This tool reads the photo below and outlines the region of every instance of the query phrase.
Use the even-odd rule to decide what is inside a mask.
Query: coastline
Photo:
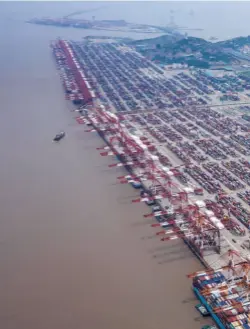
[[[28,58],[29,52],[25,51],[25,57],[20,50],[20,67],[24,70],[23,81],[18,80],[18,65],[14,63],[13,74],[17,81],[10,87],[19,103],[12,101],[12,95],[6,85],[12,80],[8,75],[3,84],[2,93],[7,94],[3,98],[7,105],[2,114],[2,140],[9,140],[9,149],[3,151],[11,166],[4,160],[4,165],[11,173],[1,171],[4,183],[3,202],[3,218],[5,235],[3,239],[2,253],[9,261],[3,273],[11,277],[5,283],[13,283],[10,288],[3,292],[3,300],[10,300],[9,309],[3,301],[1,316],[10,315],[4,319],[5,325],[15,329],[17,325],[22,329],[31,329],[36,325],[38,329],[59,327],[63,329],[81,323],[95,329],[102,327],[111,329],[132,327],[149,329],[153,326],[160,328],[166,328],[165,316],[169,317],[167,326],[176,326],[186,328],[200,328],[201,324],[195,319],[194,301],[182,305],[183,299],[189,298],[190,282],[184,279],[185,274],[200,267],[197,261],[185,251],[186,259],[167,263],[165,267],[154,261],[161,259],[157,251],[153,263],[147,250],[164,250],[166,258],[175,258],[171,253],[172,245],[163,246],[153,239],[147,238],[152,235],[149,222],[141,219],[142,213],[147,211],[148,207],[142,205],[137,208],[130,204],[117,207],[117,203],[126,203],[133,190],[130,186],[114,187],[116,175],[126,174],[124,170],[117,169],[108,173],[106,168],[110,163],[109,159],[101,158],[94,149],[100,145],[97,133],[90,134],[83,132],[84,128],[72,122],[72,112],[68,113],[68,103],[61,99],[62,89],[52,86],[61,83],[56,77],[44,90],[43,82],[47,73],[46,68],[42,69],[34,75],[31,88],[25,87],[27,71],[33,62],[25,64],[24,57]],[[52,135],[61,127],[67,131],[65,143],[56,148],[48,146]],[[20,134],[20,140],[11,140],[10,134],[5,133],[10,121]],[[46,48],[47,40],[50,36],[41,39],[41,45]],[[18,181],[18,186],[11,189],[12,179]],[[173,287],[172,280],[174,276],[180,287]],[[24,120],[31,121],[32,125],[24,127]],[[27,50],[32,43],[35,50],[35,42],[28,41]],[[47,101],[53,92],[55,101]],[[37,307],[44,310],[44,314],[39,314]],[[145,244],[136,243],[143,237]],[[43,157],[46,161],[43,168],[39,163],[43,163]],[[17,168],[17,163],[21,171],[22,179]],[[7,205],[11,198],[11,210]],[[140,281],[134,272],[140,273]],[[25,170],[25,166],[29,168],[28,176]],[[59,34],[57,29],[54,33],[53,37]],[[32,150],[33,155],[28,153],[27,149]],[[126,315],[120,310],[126,308]],[[206,318],[200,322],[209,323]],[[34,184],[30,182],[29,177],[33,178]],[[32,105],[30,110],[27,98]],[[35,54],[38,62],[39,52]],[[119,302],[121,294],[124,300]],[[48,68],[53,71],[53,64]],[[3,113],[9,111],[5,118]],[[16,113],[14,119],[10,114]],[[18,48],[16,44],[11,50]],[[127,289],[123,289],[122,285],[126,285]],[[111,201],[113,210],[109,205]]]
[[[0,174],[2,184],[1,195],[2,218],[1,223],[1,257],[4,264],[1,282],[3,286],[0,300],[2,325],[7,328],[34,329],[55,328],[66,329],[82,326],[94,329],[125,329],[129,328],[150,329],[155,326],[159,329],[166,329],[166,315],[168,326],[198,329],[209,321],[196,322],[197,312],[194,308],[193,295],[184,273],[198,269],[200,264],[181,241],[164,246],[156,239],[147,238],[153,234],[149,222],[141,217],[149,209],[142,204],[134,207],[127,200],[136,196],[129,186],[119,186],[115,184],[117,175],[126,174],[122,168],[108,171],[112,159],[102,158],[95,149],[101,145],[97,134],[88,134],[72,119],[71,104],[64,99],[64,93],[48,46],[51,39],[56,39],[61,33],[67,38],[80,40],[84,31],[70,30],[61,32],[57,29],[28,26],[16,23],[21,34],[16,34],[12,21],[5,39],[1,55],[3,67],[1,83],[1,99],[3,103],[1,114],[1,147],[3,158]],[[55,133],[61,129],[66,131],[66,139],[59,145],[53,145],[52,140]],[[178,285],[173,286],[171,278],[178,280]]]
[[[86,76],[77,59],[79,55],[75,48],[66,41],[59,40],[54,47],[54,51],[56,55],[56,60],[61,61],[61,65],[69,68],[74,72],[78,71],[79,75],[79,82],[76,74],[73,74],[84,97],[86,103],[90,105],[89,109],[84,109],[86,116],[78,117],[75,119],[80,123],[89,125],[93,127],[87,132],[97,132],[109,147],[103,147],[97,149],[109,150],[101,153],[102,156],[115,156],[119,162],[115,164],[109,165],[109,167],[124,167],[131,175],[129,179],[128,176],[119,177],[128,179],[125,183],[132,183],[128,180],[133,180],[133,176],[139,177],[139,169],[135,170],[132,168],[136,161],[143,161],[135,157],[141,155],[145,156],[145,163],[150,160],[151,144],[145,136],[134,138],[132,133],[126,125],[126,114],[121,111],[121,115],[106,111],[104,106],[98,102],[98,98],[96,98],[87,82]],[[184,234],[180,226],[177,225],[174,218],[174,223],[170,223],[172,219],[165,219],[166,223],[163,222],[164,231],[156,233],[156,235],[166,234],[168,233],[164,226],[173,226],[173,230],[168,231],[171,233],[180,232],[178,236],[173,236],[173,238],[182,238],[191,250],[202,263],[207,268],[219,260],[209,255],[201,256],[203,250],[202,248],[203,244],[196,244],[197,240],[189,238],[190,234]],[[172,198],[172,195],[178,195],[178,192],[165,193],[161,194],[150,194],[150,186],[139,179],[142,186],[140,198],[132,200],[133,203],[154,201],[161,209],[154,213],[154,209],[152,213],[143,217],[150,217],[175,214],[174,210],[170,214],[165,202],[164,206],[158,203],[159,200]],[[209,221],[216,220],[218,226],[212,226],[203,227],[203,230],[209,231],[213,230],[213,234],[218,234],[219,243],[217,252],[220,259],[221,255],[220,237],[220,230],[223,230],[223,235],[229,244],[228,247],[231,247],[230,236],[226,233],[225,226],[221,224],[219,225],[213,211],[207,219]],[[157,161],[153,156],[155,163],[154,171],[160,177],[164,178],[167,174],[164,174],[164,169]],[[194,232],[192,235],[199,235],[200,222],[197,227],[193,226]],[[181,209],[177,208],[177,215],[185,213],[185,207]],[[208,246],[215,246],[215,239],[213,243],[208,239]],[[214,318],[218,322],[217,316],[209,309],[209,311]],[[118,143],[115,147],[111,142],[118,138]],[[154,175],[149,178],[145,177],[145,180],[154,180]],[[193,222],[192,224],[196,226],[195,218],[192,218]],[[161,238],[162,241],[169,240],[168,238]],[[152,224],[151,226],[161,226],[161,221],[159,225]],[[194,205],[200,204],[198,199]],[[226,328],[221,324],[219,324],[220,328]],[[158,178],[157,183],[162,184]],[[65,90],[70,93],[70,88]],[[190,209],[194,206],[190,205],[188,209]],[[141,148],[142,144],[147,145]],[[166,180],[169,182],[169,175]],[[124,137],[119,138],[119,134]],[[187,225],[190,221],[191,220],[187,220]],[[209,258],[209,264],[206,262]],[[239,253],[238,249],[235,253]],[[194,201],[189,199],[192,203]],[[199,207],[206,207],[202,205]]]

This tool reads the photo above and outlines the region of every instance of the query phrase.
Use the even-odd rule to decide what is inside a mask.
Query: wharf
[[[157,166],[161,166],[160,170],[171,170],[171,167],[182,166],[185,168],[185,161],[173,152],[169,145],[169,141],[173,146],[180,138],[185,143],[194,141],[206,137],[212,138],[211,133],[202,126],[196,127],[195,140],[190,133],[191,139],[187,136],[183,135],[180,137],[179,131],[174,131],[174,135],[168,136],[165,132],[168,128],[176,129],[180,121],[187,122],[187,117],[185,117],[184,112],[179,112],[179,117],[175,115],[175,110],[168,110],[167,115],[158,110],[153,109],[149,111],[123,111],[121,112],[125,120],[123,121],[128,129],[128,134],[132,137],[140,138],[143,134],[149,142],[157,148],[157,151],[164,155],[170,161],[164,168],[158,162]],[[96,84],[98,80],[97,76],[90,76],[89,65],[84,58],[83,48],[77,43],[73,43],[68,47],[72,49],[70,54],[74,54],[75,58],[74,62],[78,64],[78,68],[83,67],[81,73],[85,78],[90,88],[96,90],[91,94],[95,96],[102,95],[106,94],[106,89],[105,85],[100,85],[102,89],[98,89]],[[232,248],[238,250],[244,257],[247,252],[242,246],[246,241],[244,236],[236,236],[228,229],[221,230],[220,247],[222,253]],[[201,186],[191,177],[188,178],[188,182],[184,184],[180,184],[179,179],[173,176],[172,179],[175,185],[180,187],[179,191],[190,187],[197,188]],[[202,197],[199,196],[189,195],[189,202],[192,204],[207,199],[215,200],[213,195],[205,190]],[[205,262],[210,266],[217,262],[218,255],[210,252],[203,255]],[[94,97],[92,109],[88,112],[94,111],[94,108],[99,106],[103,103],[102,96],[100,97]],[[169,199],[163,198],[157,201],[163,209],[170,206]],[[118,48],[125,54],[130,51],[127,46],[121,47]],[[147,189],[153,184],[150,180],[143,183]],[[165,135],[162,142],[157,139],[157,134]],[[102,45],[101,47],[104,51],[102,55],[106,56],[106,47]],[[152,157],[152,153],[147,151],[146,157]],[[209,155],[207,157],[209,161],[215,160]],[[183,167],[178,170],[185,175]],[[138,173],[137,169],[133,168],[134,175]],[[114,90],[116,97],[119,98],[119,93]],[[240,229],[244,229],[242,224],[238,223]],[[156,131],[156,135],[152,136],[152,130]],[[226,186],[224,186],[224,191],[229,192]],[[213,178],[210,173],[206,173],[209,177]],[[164,184],[162,178],[159,184]],[[157,77],[157,71],[153,74]],[[153,64],[152,69],[156,68]],[[202,105],[197,104],[198,108]],[[94,48],[99,46],[94,45]],[[234,195],[235,199],[238,196]],[[149,73],[147,69],[147,76]],[[126,108],[128,107],[123,103]],[[174,136],[174,140],[171,140]]]
[[[186,74],[176,77],[178,90],[174,86],[173,76],[169,81],[165,72],[146,61],[134,51],[124,46],[110,46],[84,45],[62,41],[59,45],[66,56],[61,58],[59,69],[64,71],[68,80],[77,84],[80,93],[85,101],[80,101],[85,116],[76,118],[79,123],[87,123],[92,126],[89,131],[97,132],[107,145],[101,148],[103,156],[115,156],[119,161],[109,167],[125,166],[131,176],[120,177],[122,183],[142,183],[141,197],[131,202],[155,203],[162,209],[154,213],[154,207],[145,217],[161,217],[157,224],[151,225],[160,227],[162,231],[156,233],[163,241],[181,238],[208,269],[217,269],[229,265],[228,255],[233,249],[240,258],[248,261],[250,243],[247,235],[250,225],[250,199],[246,185],[250,186],[250,141],[248,137],[249,127],[238,120],[234,120],[212,108],[215,104],[208,105],[199,93],[212,93],[211,86],[198,85],[191,75]],[[127,54],[131,67],[137,67],[131,76],[128,63],[120,64],[119,55],[123,60]],[[114,71],[110,70],[109,55],[113,62],[117,60]],[[122,78],[121,64],[128,76]],[[194,90],[190,93],[189,84],[196,84]],[[208,308],[215,320],[220,318]],[[224,329],[223,323],[217,322],[218,326]],[[102,61],[100,61],[100,48],[102,52]],[[144,106],[151,109],[144,111]],[[92,92],[87,94],[86,88]],[[147,71],[143,66],[148,65]],[[167,89],[164,88],[166,79]],[[202,295],[198,296],[202,300]]]
[[[245,240],[245,236],[240,236],[236,237],[225,228],[220,231],[221,235],[221,254],[225,254],[228,250],[233,249],[239,251],[242,255],[242,257],[248,257],[248,252],[240,247]],[[216,253],[210,253],[212,252],[205,253],[201,256],[190,242],[184,238],[185,242],[189,247],[206,267],[213,268],[215,269],[223,266],[227,265],[227,258],[223,259]],[[194,194],[189,195],[189,204],[194,204],[207,198],[209,198],[209,194],[205,190],[203,196],[192,195]],[[162,211],[165,211],[171,207],[171,202],[165,198],[155,200],[157,205],[161,208]],[[129,166],[125,166],[126,170],[132,175],[140,175],[140,170],[139,172],[137,168],[133,168]],[[142,181],[141,183],[143,186],[144,190],[149,190],[152,182],[148,180],[146,181]],[[106,139],[104,133],[99,134],[105,142],[106,144],[110,146],[108,139]],[[181,185],[177,178],[173,176],[172,179],[177,187]],[[111,148],[116,153],[121,153],[122,150]],[[120,156],[115,156],[119,162],[123,162]],[[195,189],[195,182],[193,182],[192,188]],[[93,125],[98,132],[98,126]],[[140,130],[137,130],[138,134],[137,136],[140,135]],[[186,188],[190,188],[190,182]],[[136,135],[135,129],[132,134]],[[163,147],[158,149],[162,152]],[[204,206],[201,212],[205,210]],[[151,142],[155,145],[158,143]],[[180,161],[177,165],[181,165]],[[145,133],[142,135],[147,136]],[[167,168],[170,170],[172,168]],[[158,180],[161,181],[161,179]]]

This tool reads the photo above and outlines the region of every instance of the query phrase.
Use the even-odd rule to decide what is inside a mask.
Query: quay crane
[[[109,167],[117,167],[124,166],[134,172],[130,175],[120,177],[120,183],[145,182],[140,198],[131,201],[135,203],[159,200],[163,201],[161,206],[153,207],[153,213],[145,215],[143,217],[154,217],[169,215],[156,220],[160,223],[151,224],[152,227],[162,227],[162,231],[156,232],[163,242],[182,238],[199,256],[203,257],[206,251],[211,250],[221,253],[221,231],[225,227],[219,220],[221,214],[219,208],[207,209],[206,202],[195,200],[190,197],[194,189],[190,188],[185,189],[174,183],[172,178],[178,176],[177,167],[170,169],[163,165],[159,159],[157,147],[143,136],[135,136],[131,131],[128,124],[121,115],[117,115],[105,109],[103,105],[95,106],[94,96],[88,85],[88,78],[82,70],[74,50],[67,42],[61,40],[57,42],[62,52],[55,50],[56,57],[66,65],[62,77],[70,99],[78,100],[82,98],[92,106],[86,110],[86,116],[80,116],[75,119],[80,123],[85,123],[92,126],[89,132],[97,132],[107,142],[108,146],[99,147],[101,156],[116,155],[120,162],[109,165]],[[189,277],[197,280],[203,281],[199,290],[212,308],[212,312],[222,314],[235,310],[240,313],[250,307],[250,285],[248,276],[250,271],[250,260],[242,257],[240,253],[234,250],[230,250],[225,254],[219,256],[220,261],[225,255],[228,261],[224,264],[220,263],[220,269],[191,273]],[[220,273],[221,281],[212,280],[211,277]],[[218,197],[223,199],[223,194]]]
[[[59,65],[63,65],[64,71],[60,70],[61,75],[60,77],[63,83],[66,93],[66,98],[67,98],[77,103],[85,102],[86,103],[92,103],[96,96],[89,83],[87,80],[85,75],[76,59],[76,55],[67,41],[59,39],[51,45],[55,57],[58,62],[59,59]]]
[[[108,167],[117,167],[124,166],[129,168],[135,173],[126,178],[128,182],[137,181],[137,182],[148,181],[146,191],[142,193],[140,198],[132,201],[133,203],[138,202],[148,202],[161,199],[167,201],[172,208],[177,208],[172,212],[177,215],[178,219],[173,219],[173,231],[163,233],[167,234],[175,234],[162,238],[163,241],[176,238],[185,238],[202,254],[203,250],[212,248],[220,253],[220,230],[223,226],[219,227],[212,217],[201,213],[196,204],[191,206],[188,196],[193,193],[194,189],[190,188],[186,190],[181,188],[173,182],[171,178],[179,174],[173,168],[169,170],[160,163],[159,157],[154,155],[157,151],[156,147],[143,136],[136,136],[132,135],[124,121],[124,117],[118,116],[106,110],[102,105],[94,107],[94,104],[88,112],[87,117],[79,117],[75,119],[80,123],[89,122],[93,127],[87,131],[92,132],[96,131],[103,137],[109,146],[105,146],[98,148],[103,156],[116,155],[121,161]],[[69,66],[73,74],[77,84],[82,92],[85,99],[92,98],[82,86],[87,83],[85,75],[81,72],[79,64],[76,59],[75,54],[66,42],[60,40],[60,45],[63,50]]]
[[[210,264],[210,268],[207,270],[194,272],[187,275],[187,277],[192,279],[198,276],[201,276],[213,274],[220,271],[233,267],[237,258],[240,263],[248,261],[237,251],[232,249],[229,249],[229,250],[218,257],[214,262]],[[222,263],[222,262],[225,263],[225,266],[221,266],[221,267],[217,269],[213,269],[213,267],[217,267],[218,265]]]
[[[245,286],[245,284],[249,282],[248,273],[249,275],[250,268],[250,264],[247,262],[241,262],[236,264],[232,264],[232,263],[227,266],[224,266],[223,269],[228,276],[226,277],[227,281],[224,285],[213,288],[206,288],[200,292],[205,296],[205,297],[218,292],[223,292],[225,296],[229,295],[233,288],[239,287],[241,286]]]
[[[214,263],[226,262],[226,265],[220,267],[215,269],[210,268],[209,270],[195,272],[187,275],[188,277],[193,279],[196,282],[200,282],[200,293],[207,301],[212,310],[213,313],[218,314],[226,321],[228,317],[249,312],[250,298],[250,284],[249,280],[250,266],[250,260],[242,256],[240,252],[230,249],[218,258]],[[220,276],[221,280],[212,280],[217,277]]]
[[[220,254],[220,231],[214,224],[209,217],[202,213],[200,209],[201,207],[197,205],[192,205],[190,204],[185,207],[181,207],[174,210],[174,213],[181,216],[182,219],[177,219],[173,221],[166,221],[165,223],[153,224],[151,226],[163,226],[167,224],[173,224],[176,229],[172,233],[176,233],[176,235],[170,237],[162,238],[162,241],[166,241],[174,239],[183,238],[187,239],[196,247],[201,255],[204,251],[212,248]],[[162,234],[170,234],[165,230],[156,233],[157,235]]]
[[[194,287],[199,290],[200,295],[204,297],[212,312],[219,315],[219,316],[225,323],[229,323],[246,318],[250,310],[250,284],[249,280],[250,266],[250,262],[248,258],[242,256],[240,252],[230,249],[216,260],[211,266],[215,266],[216,270],[211,268],[207,270],[195,272],[188,275],[188,277],[193,279]],[[218,268],[214,265],[218,263],[222,265]],[[226,263],[226,266],[221,264]]]
[[[88,120],[92,121],[94,127],[94,131],[100,132],[104,135],[109,147],[103,147],[105,152],[101,152],[101,156],[116,155],[122,160],[118,163],[109,165],[111,167],[129,166],[135,173],[125,178],[130,182],[139,182],[148,181],[146,192],[141,191],[141,197],[132,201],[133,203],[142,202],[150,202],[156,200],[162,200],[166,199],[171,207],[178,206],[173,212],[180,218],[173,219],[174,222],[172,231],[164,231],[165,235],[170,235],[160,239],[164,241],[179,238],[187,239],[196,249],[201,255],[204,250],[212,248],[220,253],[220,229],[225,228],[222,224],[218,229],[218,220],[215,224],[216,219],[200,213],[200,207],[204,207],[204,203],[198,206],[199,202],[191,206],[187,195],[193,193],[193,189],[183,190],[170,179],[175,175],[174,171],[164,170],[164,166],[161,165],[158,158],[151,153],[150,144],[147,140],[131,135],[125,124],[122,123],[119,117],[112,113],[105,110],[105,108],[100,106],[94,109],[88,117]],[[164,234],[161,230],[157,235]],[[182,218],[182,222],[178,219]]]

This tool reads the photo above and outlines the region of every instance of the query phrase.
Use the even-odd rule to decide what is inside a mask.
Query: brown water
[[[194,308],[196,302],[190,289],[191,283],[184,275],[202,267],[180,240],[172,244],[162,243],[156,238],[151,238],[155,230],[150,227],[150,222],[141,216],[150,210],[144,205],[130,205],[130,199],[137,193],[128,186],[113,185],[122,171],[107,170],[107,165],[112,159],[100,157],[95,148],[103,144],[96,135],[85,133],[83,126],[76,124],[65,100],[57,73],[48,46],[49,41],[59,34],[57,29],[27,25],[5,18],[5,34],[1,27],[0,78],[0,149],[1,153],[0,174],[0,327],[6,329],[175,329],[199,329],[203,323]],[[67,137],[58,145],[52,143],[52,137],[62,129],[66,131]],[[74,37],[82,35],[80,31],[68,32],[64,34],[74,33]]]

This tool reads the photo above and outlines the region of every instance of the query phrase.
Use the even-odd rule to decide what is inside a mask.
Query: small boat
[[[199,311],[202,316],[209,316],[210,314],[204,305],[200,304],[196,305],[195,308]]]
[[[63,138],[65,137],[65,132],[61,131],[63,132],[61,132],[55,136],[53,140],[55,141],[59,141]]]

